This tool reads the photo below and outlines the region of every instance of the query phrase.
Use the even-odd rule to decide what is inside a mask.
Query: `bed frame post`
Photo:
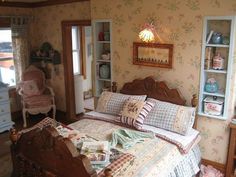
[[[197,94],[193,94],[192,96],[191,103],[192,107],[195,107],[197,112],[198,101]],[[197,127],[197,121],[198,119],[196,115],[195,114],[195,119],[193,127],[195,130]]]

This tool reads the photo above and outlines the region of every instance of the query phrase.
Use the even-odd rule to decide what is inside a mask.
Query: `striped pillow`
[[[142,127],[144,120],[147,116],[148,114],[154,106],[155,104],[154,102],[146,101],[146,102],[133,99],[130,98],[126,100],[120,113],[118,117],[119,121],[125,124],[135,128],[139,130],[143,128]]]

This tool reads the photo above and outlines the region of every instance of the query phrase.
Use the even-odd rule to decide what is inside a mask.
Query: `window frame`
[[[72,26],[72,31],[74,27],[76,30],[76,37],[75,35],[76,41],[76,47],[77,45],[76,49],[73,49],[73,44],[72,47],[72,61],[73,59],[73,53],[76,52],[78,56],[80,64],[79,67],[79,72],[74,73],[74,70],[73,73],[75,75],[83,75],[85,79],[86,78],[86,74],[84,66],[85,62],[84,61],[83,50],[84,46],[83,41],[83,27],[78,25],[78,26],[76,25]],[[73,38],[72,38],[72,39],[73,42]],[[72,33],[70,34],[72,35]],[[72,37],[74,37],[72,36],[71,36]]]
[[[2,23],[1,19],[0,22],[0,31],[3,30],[11,30],[10,23],[9,24],[7,23]],[[14,65],[14,56],[10,57],[0,57],[0,62],[3,61],[7,61],[12,60]],[[16,82],[16,78],[14,75],[14,79],[15,81],[14,85],[8,86],[10,88],[16,88],[17,83]],[[15,68],[14,70],[14,74],[15,76]],[[13,53],[13,48],[12,50],[12,55]],[[2,75],[1,78],[2,80]],[[0,82],[2,82],[1,80]],[[12,44],[12,41],[11,42]]]

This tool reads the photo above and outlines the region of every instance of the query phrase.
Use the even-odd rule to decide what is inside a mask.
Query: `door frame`
[[[72,50],[71,26],[91,26],[91,20],[67,20],[61,22],[62,28],[62,34],[63,54],[64,74],[65,86],[66,106],[66,119],[73,119],[76,117],[75,108],[75,100],[74,81],[73,69]],[[81,36],[80,39],[81,41]]]

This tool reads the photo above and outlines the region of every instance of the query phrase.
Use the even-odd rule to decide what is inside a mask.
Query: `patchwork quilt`
[[[137,143],[133,146],[127,149],[123,149],[122,146],[116,146],[117,149],[125,154],[130,154],[135,158],[129,165],[124,167],[126,169],[121,169],[113,174],[114,177],[125,177],[123,176],[135,177],[191,177],[195,175],[199,170],[200,154],[199,147],[196,145],[192,148],[185,154],[182,153],[176,145],[165,140],[157,137],[153,138],[146,138],[142,143]],[[120,129],[125,129],[129,130],[129,128],[122,127],[121,125],[116,124],[99,120],[89,119],[83,119],[81,120],[69,125],[69,127],[77,130],[97,140],[106,141],[110,141],[112,137],[112,133]],[[124,158],[130,158],[129,156]]]

